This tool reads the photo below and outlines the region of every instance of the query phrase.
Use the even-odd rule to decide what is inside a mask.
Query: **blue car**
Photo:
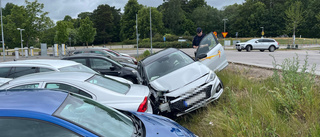
[[[21,89],[17,90],[4,90],[0,91],[0,136],[20,137],[25,136],[64,137],[76,137],[80,136],[91,137],[101,136],[108,137],[156,137],[192,137],[196,136],[192,132],[173,121],[167,118],[160,116],[145,113],[135,112],[119,111],[112,108],[106,107],[90,99],[77,94],[69,93],[65,91],[60,91],[49,89]]]

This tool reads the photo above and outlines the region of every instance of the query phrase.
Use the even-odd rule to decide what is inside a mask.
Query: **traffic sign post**
[[[222,32],[223,37],[225,38],[227,36],[228,32]]]

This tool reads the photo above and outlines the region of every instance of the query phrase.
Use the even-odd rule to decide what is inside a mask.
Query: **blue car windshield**
[[[109,137],[110,136],[125,137],[129,137],[133,135],[134,131],[134,126],[131,119],[125,115],[111,108],[102,105],[84,97],[74,94],[70,94],[59,108],[53,115],[71,122],[75,124],[85,128],[90,131],[101,136]]]

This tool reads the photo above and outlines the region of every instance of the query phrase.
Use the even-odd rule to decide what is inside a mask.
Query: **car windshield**
[[[147,76],[149,81],[152,81],[167,74],[172,72],[185,66],[194,62],[194,61],[192,58],[180,51],[177,51],[162,57],[151,63],[145,67],[146,73]]]
[[[87,67],[81,64],[77,64],[79,65],[74,65],[60,68],[59,71],[64,72],[75,72],[73,71],[83,72],[94,73],[98,74],[98,73],[90,68]]]
[[[101,136],[109,137],[112,136],[123,137],[127,137],[131,136],[134,132],[134,126],[132,121],[130,118],[118,111],[108,107],[106,107],[96,102],[81,96],[73,94],[69,94],[69,95],[63,103],[53,115],[61,118],[76,124],[89,130]]]
[[[89,79],[85,81],[93,84],[96,85],[97,85],[101,87],[105,88],[118,93],[124,94],[128,92],[130,87],[130,85],[125,83],[122,83],[113,79],[105,77],[101,75],[96,75],[92,77]]]

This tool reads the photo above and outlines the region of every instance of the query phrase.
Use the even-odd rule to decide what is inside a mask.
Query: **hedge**
[[[176,41],[174,42],[153,42],[152,45],[153,48],[192,48],[192,42],[190,41],[184,42],[180,42]],[[148,48],[152,47],[150,45],[150,43],[139,43],[139,48]],[[135,47],[136,49],[136,46]]]

